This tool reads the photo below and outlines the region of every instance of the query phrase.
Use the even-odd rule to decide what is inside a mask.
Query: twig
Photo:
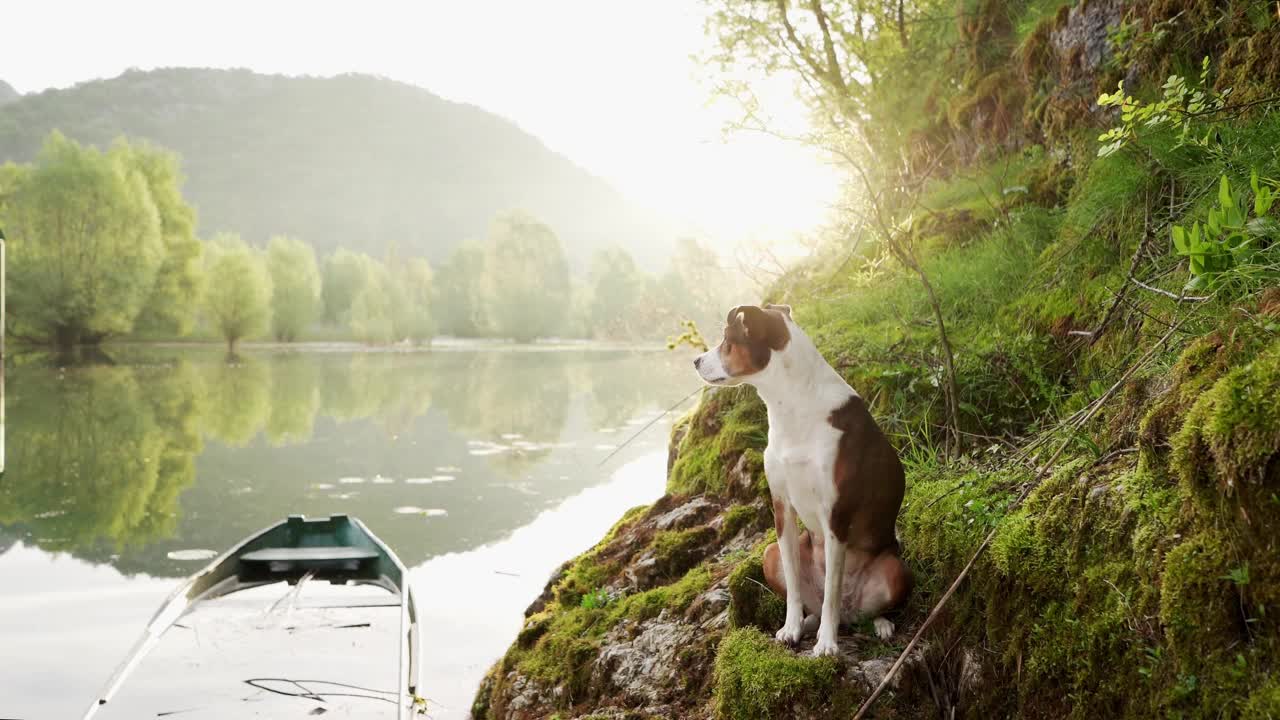
[[[1213,296],[1193,296],[1181,295],[1165,290],[1148,285],[1134,278],[1130,277],[1131,282],[1144,289],[1167,297],[1180,303],[1187,302],[1202,302],[1210,299]]]
[[[1115,295],[1114,299],[1097,328],[1088,334],[1090,346],[1095,344],[1102,335],[1124,299],[1127,291],[1127,285],[1122,285]],[[1132,258],[1126,276],[1130,280],[1137,282],[1135,273],[1140,263],[1151,237],[1149,230],[1150,218],[1149,204],[1143,203],[1147,207],[1144,222],[1144,231]]]
[[[1126,448],[1121,448],[1108,453],[1097,460],[1093,464],[1095,467],[1106,463],[1111,460],[1126,454],[1130,454],[1138,452],[1138,448],[1134,447],[1128,447]]]
[[[647,423],[635,433],[611,452],[605,458],[601,460],[597,467],[602,466],[606,463],[658,421],[674,410],[703,389],[700,387],[695,389]]]
[[[890,683],[916,645],[967,576],[978,559],[990,544],[1000,526],[996,524],[988,533],[980,545],[894,662],[871,695],[863,702],[852,720],[862,720],[871,707]],[[1119,388],[1161,348],[1184,321],[1180,321],[1172,328],[1135,363],[1101,396],[1090,405],[1087,410],[1074,425],[1078,427],[1088,421]],[[1008,508],[1013,509],[1022,503],[1068,446],[1074,437],[1073,433],[1060,444],[1055,452],[1037,473],[1035,478]]]

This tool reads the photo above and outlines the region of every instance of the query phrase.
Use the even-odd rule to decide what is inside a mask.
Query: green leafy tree
[[[461,244],[453,252],[436,277],[435,288],[435,317],[443,333],[460,337],[474,337],[482,335],[487,327],[483,294],[485,251],[481,245],[469,241]]]
[[[662,324],[664,331],[672,329],[683,320],[694,320],[699,327],[716,329],[720,327],[726,309],[742,302],[744,295],[741,279],[724,267],[718,255],[705,244],[692,237],[686,237],[678,240],[667,271],[655,286],[647,287],[642,305],[647,307],[655,300],[661,300],[659,307],[664,307],[667,311],[665,320]]]
[[[589,322],[591,333],[598,337],[614,338],[627,336],[633,332],[633,310],[644,288],[644,279],[631,256],[619,246],[598,251],[593,259],[589,276],[591,295]]]
[[[181,194],[183,180],[178,155],[146,143],[130,144],[117,141],[110,152],[122,162],[131,166],[144,177],[160,220],[160,229],[165,252],[153,286],[135,323],[136,329],[180,335],[188,334],[193,326],[202,286],[200,259],[203,247],[195,235],[196,213]]]
[[[272,290],[270,276],[260,254],[245,244],[237,235],[222,234],[211,241],[206,249],[206,257],[208,285],[205,295],[204,308],[209,322],[227,343],[229,353],[233,353],[237,342],[241,339],[253,336],[264,331],[268,322]]]
[[[489,317],[496,335],[524,342],[554,334],[560,330],[569,311],[570,287],[568,266],[560,241],[550,228],[526,213],[514,211],[500,215],[493,223],[487,249],[484,287]]]
[[[316,319],[321,307],[321,278],[314,251],[311,246],[297,239],[277,235],[270,240],[267,251],[267,266],[271,280],[271,328],[274,336],[278,341],[293,342]]]
[[[150,191],[148,175],[136,167],[134,151],[122,142],[109,154],[78,144],[55,132],[48,138],[30,170],[15,174],[9,170],[11,186],[6,201],[3,221],[10,239],[8,249],[8,312],[20,335],[36,341],[53,343],[63,347],[97,343],[111,336],[129,332],[150,296],[167,253],[160,213]]]
[[[342,325],[347,324],[352,305],[356,297],[368,281],[369,269],[372,259],[363,254],[352,252],[345,249],[339,249],[325,260],[322,292],[323,306],[323,317],[326,323]]]
[[[429,342],[435,333],[435,323],[432,315],[433,307],[433,275],[430,265],[425,259],[415,258],[398,266],[392,273],[393,291],[392,295],[394,332],[397,338],[406,338],[416,343]]]
[[[390,277],[385,267],[373,260],[368,269],[368,278],[354,299],[349,314],[350,318],[349,325],[351,332],[357,339],[370,344],[383,344],[392,342],[396,339],[393,318],[393,302]]]

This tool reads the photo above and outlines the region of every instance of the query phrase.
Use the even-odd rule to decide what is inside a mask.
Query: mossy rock
[[[785,619],[785,601],[768,587],[764,578],[761,553],[756,553],[737,566],[729,576],[728,589],[730,594],[729,623],[733,628],[754,627],[770,633],[781,627]]]
[[[816,658],[799,655],[753,628],[741,628],[729,632],[721,642],[715,661],[715,717],[719,720],[772,720],[776,718],[845,718],[851,716],[863,694],[846,678],[843,663],[832,657]]]
[[[1186,540],[1168,553],[1162,578],[1160,617],[1170,648],[1182,660],[1198,664],[1217,648],[1223,648],[1243,633],[1234,587],[1225,577],[1231,571],[1233,554],[1227,539],[1207,531]]]
[[[704,395],[703,401],[687,418],[680,421],[682,428],[687,428],[680,439],[669,469],[667,491],[672,494],[687,495],[702,493],[721,494],[726,490],[730,463],[740,458],[745,450],[763,450],[767,437],[767,427],[764,405],[752,387],[719,388],[714,394]]]
[[[712,543],[717,539],[718,533],[711,526],[701,526],[684,530],[669,530],[656,533],[647,548],[654,560],[653,577],[660,581],[669,581],[679,578],[705,557]]]
[[[1194,487],[1208,481],[1215,481],[1219,491],[1250,502],[1260,511],[1270,510],[1274,503],[1267,492],[1263,498],[1254,497],[1264,485],[1274,484],[1280,476],[1274,460],[1280,453],[1280,341],[1246,365],[1231,371],[1198,399],[1190,411],[1182,428],[1174,439],[1172,462],[1185,482]],[[1255,508],[1241,507],[1247,516]]]
[[[723,513],[719,535],[721,540],[730,540],[745,528],[763,529],[772,520],[763,517],[764,511],[761,506],[740,504],[730,508]]]

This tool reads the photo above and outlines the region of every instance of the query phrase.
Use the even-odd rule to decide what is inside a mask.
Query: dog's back
[[[838,539],[854,549],[874,554],[897,547],[895,524],[904,494],[905,485],[904,472],[896,452],[870,414],[861,397],[853,394],[845,404],[831,413],[827,421],[842,433],[835,462],[834,481],[837,488],[837,497],[831,512],[832,528]]]

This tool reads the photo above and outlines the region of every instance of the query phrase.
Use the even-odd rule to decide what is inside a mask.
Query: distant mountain
[[[22,96],[13,87],[3,80],[0,80],[0,105],[2,105],[18,99]]]
[[[343,246],[383,257],[390,249],[440,262],[461,240],[483,237],[495,212],[522,207],[554,227],[576,269],[581,270],[594,250],[617,242],[631,251],[642,265],[655,269],[670,247],[653,219],[630,206],[618,192],[505,119],[474,106],[447,101],[420,88],[379,77],[350,75],[328,78],[263,75],[244,70],[166,69],[152,71],[129,71],[115,78],[22,96],[0,107],[0,160],[30,161],[53,128],[80,141],[104,146],[120,134],[147,139],[181,153],[187,179],[185,194],[198,210],[201,236],[228,229],[259,245],[275,233],[295,234],[324,252]],[[0,83],[0,101],[11,88]]]

